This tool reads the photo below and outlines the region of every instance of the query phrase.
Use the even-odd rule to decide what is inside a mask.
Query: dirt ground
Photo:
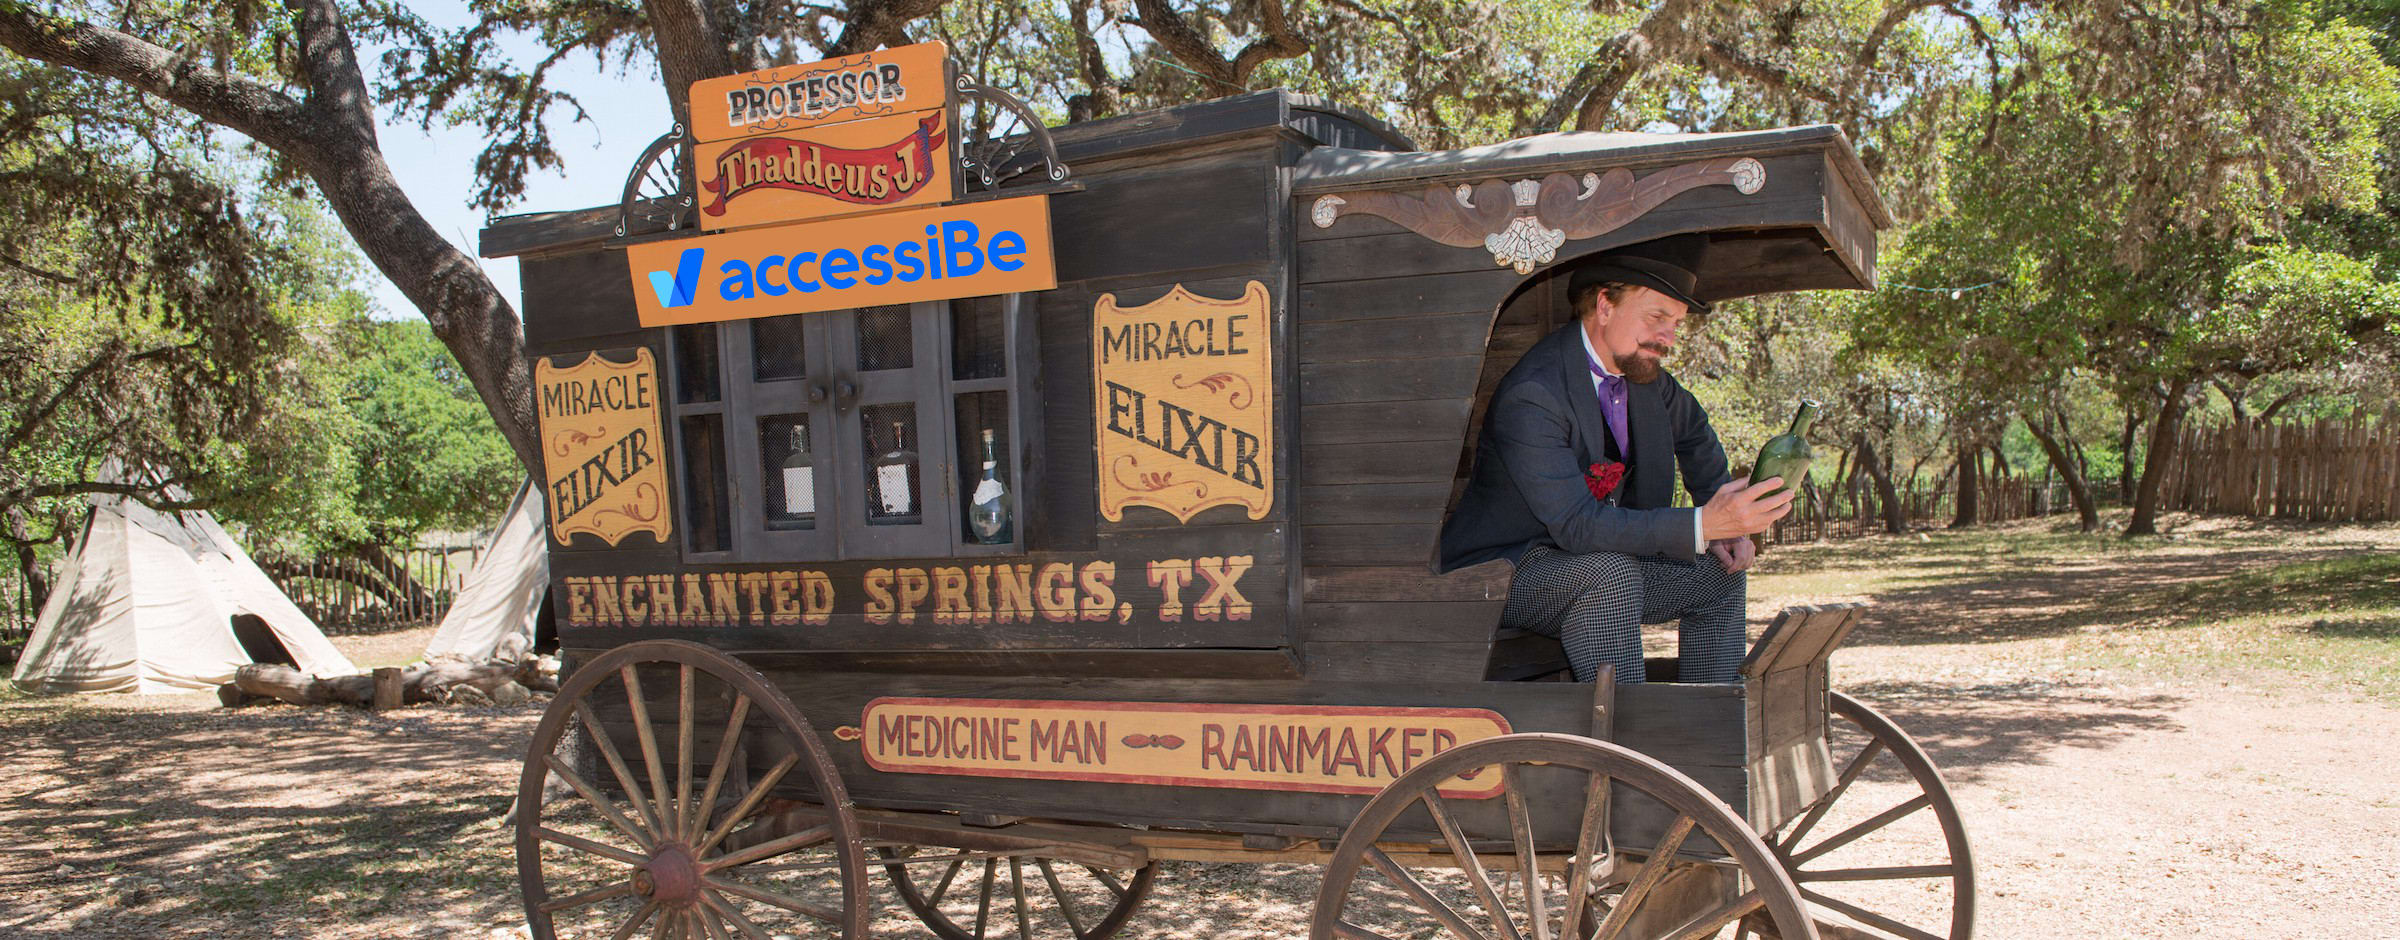
[[[1974,838],[1981,938],[2394,936],[2390,912],[2400,905],[2400,724],[2393,678],[2400,651],[2400,526],[2312,528],[2179,518],[2177,537],[2130,547],[2029,523],[1990,533],[1876,539],[1771,552],[1752,586],[1754,622],[1784,604],[1867,598],[1877,610],[1835,660],[1836,686],[1876,705],[1919,739],[1943,769]],[[0,937],[513,937],[521,929],[510,835],[500,825],[538,709],[412,707],[384,715],[277,707],[225,712],[207,695],[0,700],[8,753],[0,775]],[[1303,936],[1318,877],[1311,867],[1171,864],[1123,937],[1282,938]],[[336,639],[364,664],[398,662],[424,641],[423,633]],[[1901,895],[1887,910],[1924,924],[1940,898]],[[904,913],[880,921],[879,936],[924,936]]]

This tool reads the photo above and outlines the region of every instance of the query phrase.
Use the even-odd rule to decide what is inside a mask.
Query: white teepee
[[[274,658],[277,644],[299,670],[322,677],[354,674],[358,671],[206,512],[161,513],[126,497],[95,497],[81,537],[42,610],[12,677],[18,687],[35,692],[99,691],[152,693],[211,688],[231,680],[236,668],[260,658]],[[238,627],[236,619],[255,618]]]
[[[529,485],[521,487],[488,551],[469,574],[425,651],[428,658],[446,656],[472,660],[492,659],[496,654],[513,659],[531,649],[535,641],[537,616],[549,585],[544,499],[541,493]]]

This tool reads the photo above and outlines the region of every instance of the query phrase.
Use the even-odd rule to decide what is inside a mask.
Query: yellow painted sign
[[[949,132],[943,110],[854,121],[817,129],[805,136],[767,135],[698,144],[694,150],[701,228],[715,230],[946,202],[955,197]]]
[[[692,83],[689,99],[694,141],[705,142],[791,131],[840,122],[945,108],[949,97],[945,42],[928,42],[845,57],[702,80]]]
[[[555,361],[572,357],[545,357],[537,361],[535,380],[539,429],[546,471],[545,492],[552,538],[563,545],[576,533],[592,533],[612,547],[634,532],[647,532],[664,543],[672,531],[657,371],[649,348],[594,351],[568,366]]]
[[[1243,505],[1251,519],[1264,519],[1273,502],[1273,403],[1269,293],[1263,282],[1251,281],[1241,297],[1225,300],[1197,296],[1179,285],[1158,301],[1137,307],[1121,307],[1112,293],[1096,301],[1092,329],[1099,505],[1105,519],[1121,522],[1126,506],[1148,506],[1187,522],[1204,509],[1221,505]]]
[[[1047,196],[1037,195],[743,230],[701,237],[636,243],[626,247],[639,321],[644,327],[729,320],[940,299],[1045,290],[1056,286]]]
[[[1506,718],[1489,709],[920,698],[886,697],[868,702],[858,727],[836,728],[836,739],[858,741],[869,765],[880,771],[1333,793],[1372,794],[1434,755],[1472,741],[1511,732]],[[1500,795],[1504,783],[1487,769],[1470,778],[1450,778],[1437,788],[1447,798],[1481,799]]]

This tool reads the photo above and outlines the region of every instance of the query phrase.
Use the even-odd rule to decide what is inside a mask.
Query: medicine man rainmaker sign
[[[1466,743],[1511,732],[1506,718],[1488,709],[1463,708],[970,699],[885,697],[866,704],[858,727],[837,727],[836,739],[858,742],[870,767],[887,772],[1070,780],[1370,795],[1431,757]],[[1484,767],[1469,778],[1451,777],[1437,786],[1444,797],[1478,800],[1499,795],[1504,787],[1499,775]]]
[[[1240,298],[1214,299],[1195,295],[1179,285],[1158,301],[1138,307],[1121,307],[1112,293],[1096,301],[1092,329],[1099,507],[1107,521],[1121,521],[1127,506],[1149,506],[1185,522],[1213,505],[1243,505],[1251,519],[1264,519],[1273,502],[1273,398],[1269,327],[1270,297],[1264,283],[1251,280]]]
[[[665,543],[672,531],[656,369],[649,348],[594,351],[569,366],[558,363],[568,355],[537,359],[535,380],[540,440],[545,466],[545,493],[553,541],[564,545],[577,533],[592,533],[612,547],[634,532],[647,532]]]

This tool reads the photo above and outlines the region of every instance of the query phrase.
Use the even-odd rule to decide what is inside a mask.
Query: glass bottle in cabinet
[[[796,424],[791,427],[790,452],[781,465],[781,511],[769,522],[772,528],[813,528],[816,509],[815,477],[806,424]]]
[[[987,427],[981,433],[983,455],[981,477],[972,494],[968,512],[969,529],[973,540],[982,544],[1004,544],[1011,540],[1012,513],[1010,495],[1005,485],[999,478],[994,433]]]
[[[905,422],[895,420],[891,425],[891,447],[874,460],[870,480],[871,491],[868,508],[869,522],[873,524],[913,524],[919,521],[920,499],[916,469],[919,454],[907,444]]]

